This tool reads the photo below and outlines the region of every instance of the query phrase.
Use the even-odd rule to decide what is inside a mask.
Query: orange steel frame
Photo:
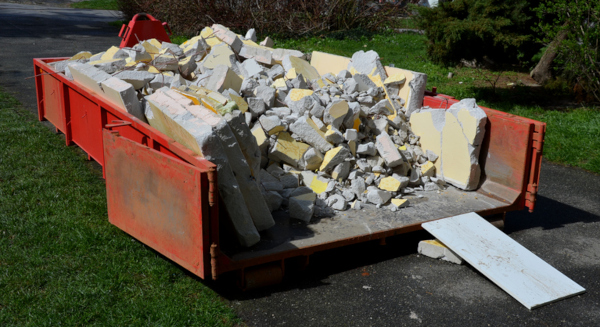
[[[39,120],[49,120],[59,132],[65,133],[66,145],[77,144],[93,159],[101,165],[106,179],[105,154],[123,147],[133,152],[151,152],[154,156],[145,156],[151,160],[163,161],[169,160],[193,167],[190,171],[199,176],[201,188],[197,194],[196,204],[206,203],[205,208],[198,213],[200,222],[198,236],[201,240],[198,258],[201,262],[192,264],[179,257],[176,249],[158,235],[154,235],[157,240],[150,244],[146,243],[147,236],[137,234],[136,230],[129,230],[119,227],[200,277],[216,279],[221,274],[231,271],[240,271],[243,280],[244,271],[251,267],[271,263],[278,264],[283,274],[285,259],[298,257],[306,259],[313,253],[339,247],[378,239],[384,242],[385,238],[422,229],[420,223],[405,226],[400,228],[344,239],[332,240],[331,242],[240,261],[235,261],[219,250],[219,199],[217,190],[215,165],[179,144],[159,131],[106,101],[100,96],[67,79],[63,74],[56,73],[48,63],[67,58],[39,58],[33,60],[35,73]],[[483,107],[489,117],[482,153],[494,154],[492,159],[482,158],[482,166],[489,181],[487,188],[478,191],[486,195],[508,200],[506,206],[477,213],[485,216],[502,214],[527,207],[532,211],[535,204],[545,129],[545,123]],[[426,92],[423,105],[435,108],[445,109],[458,101],[452,97],[438,93]],[[157,169],[172,169],[167,166],[155,165]],[[107,179],[107,193],[112,192]],[[109,220],[114,223],[109,209]],[[112,149],[105,149],[109,142]],[[162,233],[155,230],[149,233]]]

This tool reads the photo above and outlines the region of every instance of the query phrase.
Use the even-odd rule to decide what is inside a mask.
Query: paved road
[[[413,326],[424,325],[447,326],[514,326],[518,325],[549,326],[596,326],[600,320],[600,176],[544,162],[536,213],[519,212],[508,214],[505,230],[509,235],[587,289],[586,294],[543,307],[530,312],[472,268],[429,259],[415,254],[417,241],[428,236],[424,231],[390,240],[385,247],[374,244],[331,251],[313,256],[309,270],[276,287],[249,293],[240,293],[222,285],[213,285],[230,303],[249,326]],[[97,52],[119,43],[117,29],[106,24],[119,18],[116,12],[73,10],[0,3],[0,42],[3,46],[0,56],[0,86],[12,93],[33,112],[36,108],[33,79],[24,79],[32,75],[32,57],[69,56],[81,50]]]

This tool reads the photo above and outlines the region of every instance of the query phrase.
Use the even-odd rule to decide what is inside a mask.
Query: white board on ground
[[[475,213],[465,214],[421,224],[424,228],[480,272],[530,310],[537,307],[585,292],[584,288],[579,285],[518,243]]]

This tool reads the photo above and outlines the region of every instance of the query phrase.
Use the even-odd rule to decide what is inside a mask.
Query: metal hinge
[[[112,120],[111,123],[113,124],[109,124],[105,125],[105,128],[110,129],[117,127],[128,126],[126,125],[131,125],[131,122],[126,121],[122,120]]]
[[[532,134],[532,142],[531,147],[532,147],[530,176],[525,195],[525,204],[529,209],[532,213],[535,206],[536,198],[538,190],[539,172],[541,161],[542,156],[545,130],[545,125],[541,125],[535,124],[535,129]]]
[[[210,207],[214,206],[215,198],[216,187],[215,178],[215,169],[211,167],[207,173],[208,181],[209,181],[208,202]]]

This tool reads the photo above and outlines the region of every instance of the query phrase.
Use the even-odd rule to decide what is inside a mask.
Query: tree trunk
[[[552,64],[557,55],[557,49],[561,42],[565,39],[567,35],[566,31],[562,30],[550,44],[544,53],[542,57],[534,69],[530,72],[530,76],[537,82],[540,84],[543,84],[553,77],[551,72]]]

